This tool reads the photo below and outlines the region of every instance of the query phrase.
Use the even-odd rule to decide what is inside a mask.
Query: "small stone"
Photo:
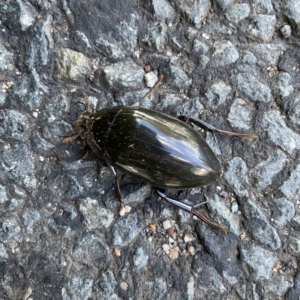
[[[206,98],[207,97],[210,107],[217,109],[219,105],[223,104],[226,100],[232,89],[231,89],[230,85],[229,85],[222,81],[218,81],[208,88],[207,92],[205,94]]]
[[[125,207],[123,206],[121,206],[119,210],[119,216],[124,216],[125,214]]]
[[[263,279],[270,280],[272,274],[272,270],[277,260],[275,253],[258,246],[254,244],[246,245],[243,248],[242,246],[240,256],[243,263],[244,263],[248,270],[255,280],[261,280]]]
[[[115,248],[114,251],[114,256],[115,254],[118,258],[119,257],[121,256],[121,252],[120,248]]]
[[[289,19],[290,23],[297,34],[300,35],[300,10],[299,1],[297,0],[286,0],[285,3],[284,12],[288,19]]]
[[[187,89],[192,83],[192,79],[190,79],[184,71],[180,68],[176,66],[171,65],[169,69],[170,79],[173,85],[174,85],[180,89],[181,90]]]
[[[233,1],[234,0],[215,0],[215,1],[222,10],[223,8],[223,10],[229,6]]]
[[[150,24],[148,26],[148,31],[144,36],[143,40],[142,41],[147,47],[151,47],[155,50],[158,51],[162,51],[164,48],[164,43],[165,45],[167,27],[165,23],[163,22],[157,22]]]
[[[239,237],[240,237],[241,240],[244,240],[246,237],[246,233],[244,232],[242,233],[241,233]]]
[[[129,213],[132,209],[132,207],[128,205],[127,204],[124,208],[125,214]]]
[[[230,41],[222,42],[217,41],[214,45],[215,50],[212,56],[214,62],[216,66],[223,66],[231,64],[235,62],[239,58],[239,54],[237,50],[234,46]]]
[[[284,72],[280,72],[278,75],[277,81],[274,83],[273,88],[273,94],[277,96],[286,97],[287,97],[292,93],[294,89],[292,85],[289,85],[289,80],[290,82],[291,77],[288,73]]]
[[[168,228],[166,232],[167,235],[171,237],[173,237],[175,233],[175,229],[176,230],[175,226],[172,226]]]
[[[170,246],[168,244],[164,244],[163,243],[162,248],[165,253],[168,253],[170,249]]]
[[[136,249],[134,254],[133,257],[133,263],[136,268],[139,269],[146,267],[148,265],[148,261],[149,257],[147,253],[144,249],[145,248],[140,247]],[[149,241],[151,241],[150,238]]]
[[[187,243],[195,239],[194,238],[192,235],[188,234],[187,233],[184,237],[184,242]]]
[[[153,217],[154,213],[152,209],[149,205],[145,205],[143,209],[143,213],[146,220],[151,220]]]
[[[141,67],[130,61],[120,62],[106,66],[103,70],[103,76],[107,84],[110,88],[114,87],[115,88],[136,88],[143,85],[142,84],[144,76],[144,71]]]
[[[292,32],[291,27],[290,25],[285,25],[283,26],[282,26],[280,30],[284,38],[288,38],[290,37]]]
[[[187,249],[188,253],[192,255],[194,255],[196,252],[196,250],[194,246],[189,246]]]
[[[62,49],[57,52],[55,60],[55,64],[54,77],[58,80],[68,80],[79,83],[84,81],[86,77],[91,71],[90,60],[86,56],[79,52],[74,51],[70,49]]]
[[[79,209],[85,218],[85,223],[89,229],[97,229],[103,227],[108,228],[111,224],[113,222],[114,216],[113,212],[106,208],[100,206],[98,202],[98,200],[87,197],[87,198],[82,200],[80,203]]]
[[[166,230],[172,226],[172,224],[170,220],[165,220],[163,223],[163,228]]]
[[[276,200],[275,199],[276,209],[274,217],[274,221],[276,225],[282,227],[284,226],[294,217],[295,213],[294,203],[291,201],[289,201],[285,198],[281,198]]]
[[[149,227],[150,230],[154,232],[156,231],[156,225],[154,224],[150,224]]]
[[[274,34],[275,30],[276,20],[276,16],[274,15],[265,15],[261,14],[256,16],[253,20],[253,24],[250,28],[249,26],[249,31],[250,35],[264,42],[270,42]]]
[[[235,158],[228,162],[228,166],[224,174],[224,177],[233,188],[236,194],[242,197],[244,196],[248,196],[249,195],[248,188],[249,185],[248,170],[246,163],[240,158],[239,157],[235,157]]]
[[[234,201],[231,205],[231,212],[233,213],[237,213],[238,211],[238,205],[236,201]]]
[[[256,180],[256,186],[258,190],[262,190],[271,184],[273,179],[284,167],[286,163],[287,158],[284,152],[278,149],[271,153],[270,153],[269,157],[266,161],[262,161],[254,167],[251,171],[251,173]]]
[[[0,263],[7,261],[9,257],[6,250],[5,246],[2,244],[0,244]]]
[[[123,59],[125,55],[121,45],[119,45],[117,41],[113,38],[106,35],[102,33],[101,32],[95,42],[96,45],[100,52],[110,59],[113,60]]]
[[[201,40],[195,39],[193,43],[193,47],[192,50],[194,53],[201,54],[205,54],[209,51],[209,47],[204,43]]]
[[[177,259],[179,257],[179,253],[180,251],[178,246],[173,247],[175,248],[171,248],[168,254],[169,258],[173,260]]]
[[[251,122],[253,114],[253,110],[248,102],[240,98],[236,98],[231,106],[230,111],[227,117],[227,119],[232,127],[242,129],[250,129],[251,125]]]
[[[150,72],[151,68],[151,66],[150,65],[146,65],[144,68],[145,72]]]
[[[145,77],[145,82],[147,86],[147,87],[152,88],[155,84],[157,81],[158,77],[156,72],[150,72],[146,74]]]
[[[111,231],[111,232],[113,239],[112,241],[114,246],[121,246],[123,247],[129,245],[135,238],[143,229],[145,225],[144,220],[140,218],[140,215],[136,212],[129,214],[124,217],[119,219],[114,225]]]
[[[248,17],[250,13],[250,7],[247,3],[244,3],[240,4],[236,4],[231,6],[227,11],[225,15],[226,15],[226,17],[230,22],[237,23],[244,19]]]
[[[286,124],[284,118],[280,115],[279,111],[273,111],[268,112],[264,115],[261,123],[263,127],[268,133],[269,139],[274,143],[290,154],[296,149],[300,147],[300,136],[289,128]]]
[[[120,286],[122,290],[123,289],[125,292],[128,288],[128,284],[125,282],[121,282]]]
[[[276,272],[280,269],[278,268],[281,268],[281,266],[280,262],[277,262],[274,267],[272,271],[275,272]]]
[[[299,255],[300,253],[300,238],[298,237],[292,237],[290,242],[289,243],[289,248],[295,253],[293,254]]]
[[[233,75],[231,78],[231,83],[236,85],[239,91],[243,94],[250,98],[251,100],[256,102],[257,101],[267,102],[267,103],[271,101],[271,91],[268,85],[260,83],[257,78],[257,76],[253,76],[252,74],[248,73],[239,73],[241,74]]]

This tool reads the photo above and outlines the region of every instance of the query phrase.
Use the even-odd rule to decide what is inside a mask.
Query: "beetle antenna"
[[[152,88],[138,101],[134,102],[131,106],[140,106],[145,99],[146,98],[151,94],[161,85],[164,75],[163,74],[159,76],[158,80]]]

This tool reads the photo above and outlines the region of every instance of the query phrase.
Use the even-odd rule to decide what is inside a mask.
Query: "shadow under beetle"
[[[208,185],[217,180],[222,174],[222,168],[216,156],[206,142],[199,133],[186,123],[188,121],[213,133],[217,132],[245,138],[254,138],[258,136],[251,134],[242,134],[224,131],[218,129],[198,119],[182,116],[180,120],[153,110],[139,107],[140,103],[162,82],[162,75],[156,85],[139,101],[132,106],[118,106],[94,111],[90,110],[87,95],[84,93],[86,110],[80,115],[75,124],[74,133],[62,142],[68,143],[79,137],[100,157],[104,159],[114,174],[121,204],[120,215],[125,207],[115,168],[122,172],[143,180],[158,188],[184,189]],[[158,194],[164,199],[185,210],[189,211],[210,225],[227,233],[225,228],[209,220],[194,209],[199,205],[192,206],[169,198],[157,190]]]

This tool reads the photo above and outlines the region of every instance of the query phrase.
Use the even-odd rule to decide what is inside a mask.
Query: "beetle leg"
[[[87,158],[89,155],[89,150],[86,150],[85,154],[78,160],[83,160],[87,159]]]
[[[62,141],[63,143],[67,143],[71,142],[77,138],[78,136],[79,138],[79,134],[75,133],[72,134],[72,135]]]
[[[90,110],[89,105],[89,101],[88,97],[86,93],[83,93],[83,94],[85,101],[85,110]]]
[[[114,168],[115,167],[111,166],[108,162],[106,162],[109,167],[111,170],[115,178],[116,186],[117,186],[117,190],[120,202],[120,206],[119,213],[120,216],[123,216],[125,212],[124,205],[124,200],[120,187],[118,178],[117,173]]]
[[[131,106],[140,106],[145,99],[146,98],[151,94],[159,87],[162,82],[164,76],[162,75],[160,75],[160,78],[159,76],[158,80],[152,88],[139,100],[133,103]]]
[[[193,205],[192,208],[191,213],[195,215],[206,223],[213,227],[222,231],[225,233],[229,232],[227,230],[227,229],[220,225],[209,220],[204,216],[202,215],[198,212],[193,209]]]
[[[214,134],[216,132],[223,134],[231,135],[232,136],[236,136],[242,138],[257,138],[257,136],[253,134],[244,134],[227,131],[222,130],[215,127],[199,119],[193,118],[194,117],[179,116],[180,120],[185,121],[183,122],[189,121],[194,124],[200,127],[205,130],[210,132]]]
[[[219,146],[215,133],[213,132],[212,134],[216,145],[219,152],[220,153],[222,153]]]
[[[195,208],[205,204],[209,202],[206,201],[195,205],[193,205],[193,208]]]
[[[164,194],[158,190],[156,190],[160,197],[161,197],[171,203],[187,211],[188,211],[196,216],[211,226],[220,230],[226,233],[227,233],[227,229],[220,225],[213,222],[209,220],[194,209],[194,208],[206,203],[206,202],[198,204],[194,206],[188,205],[182,202],[169,198]]]
[[[244,134],[232,132],[222,130],[215,127],[201,120],[194,118],[189,118],[190,122],[191,122],[200,127],[208,131],[213,133],[217,132],[223,134],[231,135],[232,136],[236,136],[242,138],[257,138],[257,135],[253,134]]]

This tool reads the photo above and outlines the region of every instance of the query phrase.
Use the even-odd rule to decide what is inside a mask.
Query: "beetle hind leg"
[[[227,233],[227,229],[220,225],[211,221],[201,214],[195,210],[195,207],[197,207],[206,203],[207,202],[202,203],[192,206],[176,200],[169,198],[164,194],[158,190],[156,190],[160,197],[161,197],[167,201],[191,213],[196,216],[209,225],[226,233]]]

